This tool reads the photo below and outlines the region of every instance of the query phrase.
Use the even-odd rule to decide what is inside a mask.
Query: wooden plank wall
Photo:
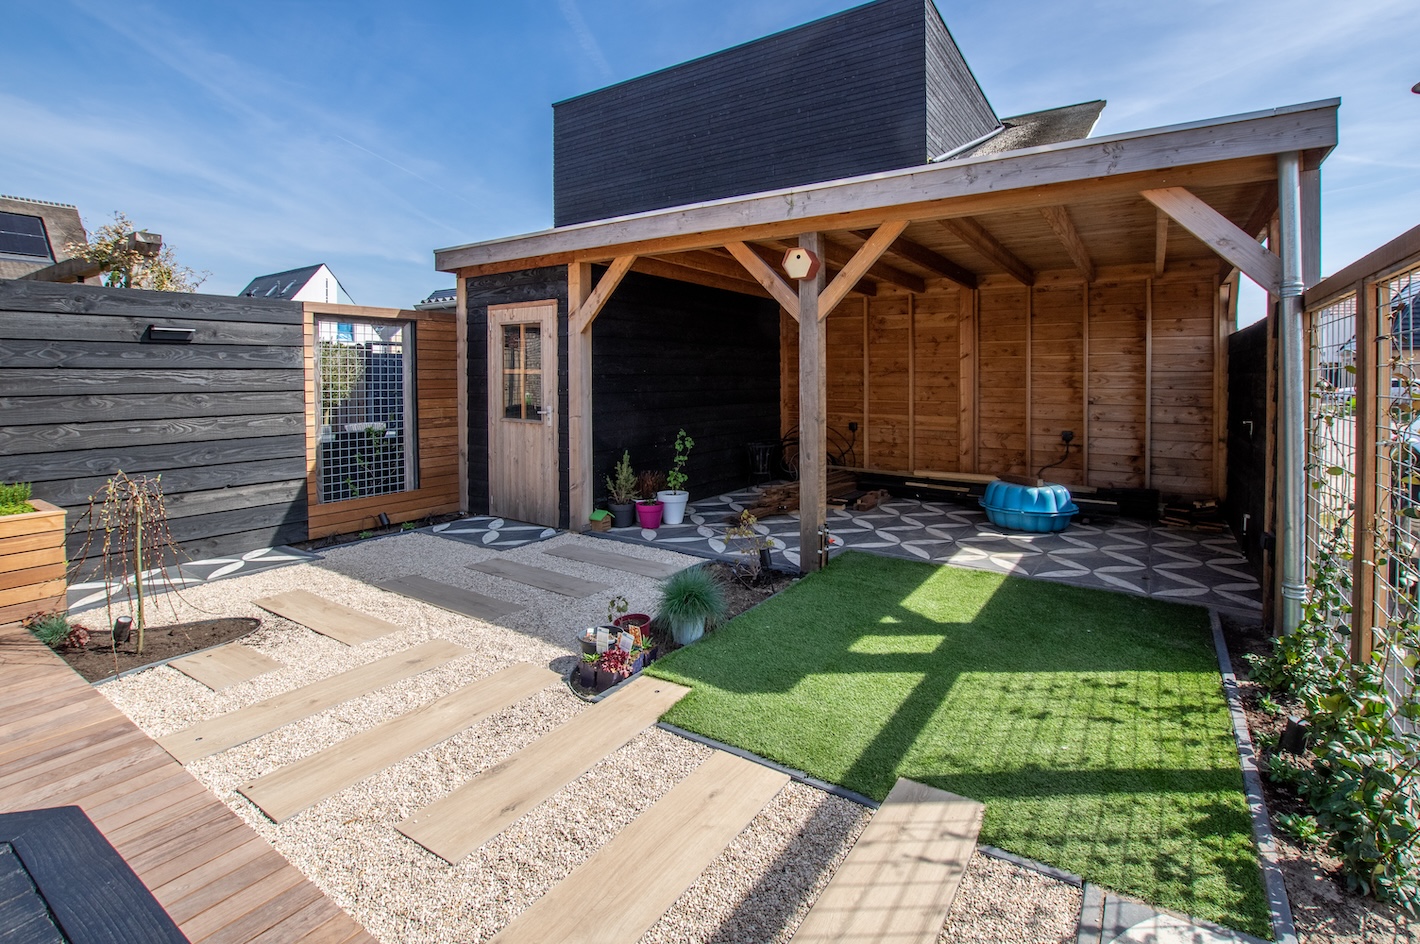
[[[23,281],[0,282],[0,480],[33,482],[35,495],[67,510],[71,527],[112,474],[161,476],[172,533],[187,554],[199,558],[303,540],[306,534],[301,315],[299,304],[266,300]],[[190,344],[156,343],[146,339],[149,326],[195,328]],[[89,534],[71,533],[67,548],[71,562],[79,557]]]
[[[311,539],[377,527],[377,514],[386,513],[394,524],[435,515],[459,511],[460,500],[458,433],[460,414],[457,393],[456,317],[453,312],[406,310],[306,303],[304,309],[306,491]],[[417,445],[418,487],[407,491],[325,503],[320,502],[317,463],[318,436],[317,415],[319,405],[315,389],[315,318],[328,316],[361,321],[403,320],[413,325]]]
[[[831,443],[851,438],[848,422],[858,422],[856,465],[874,470],[910,474],[969,472],[1031,474],[1063,457],[1062,430],[1075,433],[1068,459],[1045,473],[1049,480],[1096,487],[1153,487],[1172,497],[1222,497],[1226,492],[1220,410],[1226,364],[1216,277],[1209,268],[1184,266],[1162,278],[1132,277],[1085,284],[1077,275],[1046,273],[1031,288],[1005,278],[987,279],[974,293],[934,280],[925,294],[888,293],[845,302],[828,317],[828,421]],[[781,318],[781,415],[786,431],[797,423],[797,325]]]

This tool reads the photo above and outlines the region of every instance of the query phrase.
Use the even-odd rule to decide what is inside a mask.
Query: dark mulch
[[[136,633],[126,643],[114,647],[109,629],[99,630],[94,621],[86,621],[81,613],[73,622],[89,626],[92,633],[89,643],[84,649],[61,649],[58,654],[85,679],[92,682],[112,677],[119,673],[233,641],[248,635],[260,627],[260,620],[252,618],[223,618],[178,624],[149,627],[144,634],[144,646],[141,655],[136,650]]]
[[[1276,783],[1267,776],[1268,759],[1279,751],[1278,743],[1289,713],[1297,713],[1298,705],[1281,703],[1282,712],[1270,713],[1259,708],[1266,691],[1250,679],[1245,653],[1269,654],[1272,644],[1259,623],[1223,613],[1220,621],[1238,679],[1251,736],[1258,751],[1264,793],[1278,846],[1280,862],[1300,941],[1351,944],[1414,941],[1420,930],[1414,919],[1395,909],[1348,890],[1339,861],[1317,846],[1304,847],[1277,825],[1278,816],[1289,813],[1310,814],[1310,806],[1288,785]],[[1309,756],[1288,756],[1291,761],[1308,768]]]

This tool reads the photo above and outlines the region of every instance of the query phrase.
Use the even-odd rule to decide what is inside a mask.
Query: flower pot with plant
[[[686,646],[702,637],[707,627],[712,627],[724,618],[729,606],[723,588],[714,574],[704,567],[693,567],[678,572],[667,579],[661,586],[661,597],[656,616],[659,623],[668,627],[677,645]]]
[[[639,524],[644,529],[654,530],[660,527],[662,520],[663,503],[655,496],[665,484],[665,477],[662,473],[651,471],[644,471],[638,476],[637,483],[638,499],[636,509]]]
[[[578,665],[578,682],[584,688],[594,688],[596,684],[598,657],[595,653],[588,654],[584,653],[581,658]]]
[[[629,603],[624,596],[618,595],[611,598],[608,604],[607,617],[607,622],[619,630],[634,632],[639,640],[641,629],[651,622],[651,617],[646,614],[629,612]]]
[[[598,657],[595,685],[597,691],[602,692],[628,678],[631,674],[632,657],[630,653],[617,647],[613,647]]]
[[[667,489],[657,493],[657,497],[664,504],[663,523],[669,525],[677,525],[683,523],[685,510],[688,502],[687,479],[684,468],[695,441],[682,428],[678,431],[674,446],[675,454],[670,471],[666,475]]]
[[[616,464],[612,475],[606,478],[609,500],[609,509],[613,516],[613,527],[621,528],[633,526],[636,522],[634,512],[637,481],[629,459],[629,450],[624,450],[622,458]]]
[[[741,556],[732,569],[737,579],[749,586],[757,584],[772,568],[771,550],[772,540],[767,534],[761,533],[757,518],[747,508],[741,512],[737,523],[726,529],[725,536],[726,546],[734,549]]]

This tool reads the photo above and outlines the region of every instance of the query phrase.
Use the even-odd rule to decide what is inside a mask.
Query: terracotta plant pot
[[[661,501],[645,501],[637,503],[636,510],[640,528],[654,530],[661,526],[662,506]]]

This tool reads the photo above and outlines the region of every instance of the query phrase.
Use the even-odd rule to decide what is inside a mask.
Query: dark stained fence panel
[[[235,553],[307,537],[303,334],[301,306],[291,302],[0,280],[0,481],[32,481],[35,495],[66,508],[72,529],[112,474],[161,476],[173,534],[189,558]],[[102,534],[76,530],[67,541],[71,559],[102,546]],[[149,326],[194,329],[189,343],[156,343],[149,339]],[[81,577],[98,562],[89,560],[79,571]]]
[[[1266,465],[1267,359],[1268,321],[1264,319],[1228,336],[1228,427],[1226,516],[1248,559],[1256,567],[1261,568],[1263,563],[1262,537],[1265,527],[1266,484],[1269,479]]]

